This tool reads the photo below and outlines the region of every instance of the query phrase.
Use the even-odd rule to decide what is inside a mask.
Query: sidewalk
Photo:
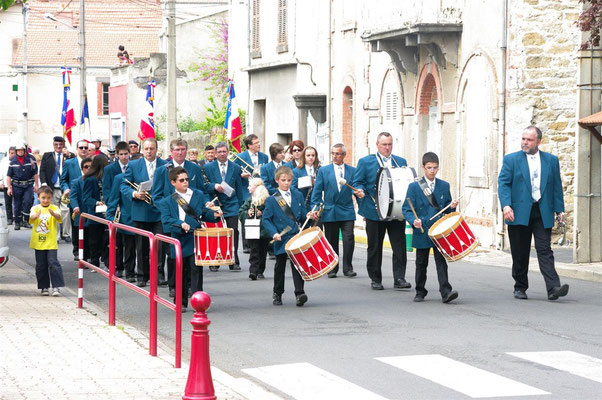
[[[41,297],[37,288],[35,277],[10,261],[0,271],[0,400],[35,399],[181,399],[185,388],[189,365],[183,362],[181,370],[173,367],[173,354],[158,349],[158,357],[153,357],[135,340],[144,336],[131,327],[112,326],[86,309],[78,309],[73,301],[63,295],[59,297]],[[220,399],[236,400],[245,398],[222,384],[214,375],[215,394]],[[193,314],[184,314],[183,323],[187,323]],[[228,375],[215,371],[218,375],[228,380]],[[183,337],[182,341],[189,341],[191,337]]]

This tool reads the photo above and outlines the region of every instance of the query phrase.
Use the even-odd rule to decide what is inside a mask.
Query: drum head
[[[458,213],[452,213],[446,215],[434,224],[429,231],[429,235],[436,236],[441,235],[445,233],[451,229],[455,225],[456,225],[461,218],[461,215]]]
[[[389,217],[391,210],[391,206],[393,191],[391,173],[389,169],[381,167],[377,173],[376,188],[376,207],[378,215],[381,220],[385,220]]]
[[[313,241],[319,234],[319,230],[308,229],[293,237],[288,242],[286,247],[289,249],[299,249],[307,245]]]

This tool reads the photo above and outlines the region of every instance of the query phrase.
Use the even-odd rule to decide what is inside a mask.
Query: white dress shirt
[[[121,173],[124,173],[127,167],[127,164],[122,164],[119,160],[118,162],[120,167]]]
[[[150,180],[152,180],[156,171],[156,159],[151,162],[145,159],[145,163],[147,171],[148,176]]]
[[[251,160],[251,166],[252,164],[254,168],[255,167],[258,165],[258,154],[253,152],[249,151],[249,155]]]
[[[223,174],[222,180],[225,180],[226,175],[227,177],[228,165],[228,161],[221,163],[223,162],[218,161],[219,166],[220,176]]]
[[[529,167],[533,202],[539,201],[541,197],[540,187],[541,179],[541,160],[539,151],[532,155],[526,154]]]
[[[339,181],[342,177],[344,180],[344,164],[339,165],[335,164],[333,164],[334,167],[335,177],[338,187],[339,193],[341,190],[342,186]]]
[[[436,180],[436,178],[432,178],[434,179],[431,181],[425,176],[425,180],[428,186],[431,191],[432,194],[434,191]]]
[[[190,203],[193,192],[190,188],[188,188],[185,193],[182,193],[178,192],[179,195],[186,200],[187,203]],[[183,208],[179,205],[178,206],[179,219],[184,222],[186,217],[186,214]]]
[[[278,189],[282,196],[285,200],[287,203],[290,208],[291,206],[292,195],[291,193],[289,189],[289,191],[285,191]]]

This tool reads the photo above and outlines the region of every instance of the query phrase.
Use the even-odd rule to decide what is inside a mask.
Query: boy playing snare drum
[[[296,189],[291,187],[293,176],[292,170],[288,167],[282,166],[275,171],[275,178],[278,188],[274,194],[266,199],[262,222],[265,228],[274,241],[274,252],[276,259],[274,274],[273,305],[282,305],[282,295],[284,291],[284,278],[287,256],[284,245],[298,232],[306,217],[313,219],[317,218],[316,212],[307,212],[303,195]],[[304,291],[304,282],[299,273],[290,262],[295,290],[296,304],[299,308],[306,303],[308,298]],[[281,235],[285,228],[291,228],[287,233]]]
[[[432,247],[436,266],[440,291],[443,303],[448,303],[458,297],[458,292],[453,290],[448,281],[448,267],[445,259],[428,236],[428,229],[443,216],[443,213],[436,218],[430,219],[442,209],[451,203],[451,207],[446,212],[453,212],[458,203],[457,199],[452,201],[449,183],[440,179],[435,178],[439,168],[439,158],[434,152],[428,152],[423,155],[422,161],[424,177],[417,181],[410,184],[407,191],[406,201],[403,206],[403,213],[406,219],[413,227],[412,245],[416,250],[416,295],[413,302],[423,302],[428,292],[425,288],[429,252]],[[412,209],[413,205],[416,217]]]

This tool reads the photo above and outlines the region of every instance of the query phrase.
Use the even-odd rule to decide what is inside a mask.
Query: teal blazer
[[[110,221],[114,220],[115,215],[118,205],[120,209],[120,218],[119,222],[125,225],[133,226],[133,223],[131,215],[132,203],[132,197],[123,194],[120,189],[124,179],[124,174],[122,173],[115,176],[113,180],[113,185],[111,188],[111,193],[107,205],[106,219]],[[119,230],[120,233],[130,235],[134,235],[134,233],[127,231]]]
[[[498,179],[498,193],[502,210],[506,206],[512,207],[515,218],[513,222],[505,221],[509,225],[528,225],[533,202],[531,192],[530,174],[526,155],[522,150],[504,156],[503,163]],[[540,151],[541,168],[540,189],[541,195],[539,206],[544,228],[551,229],[554,225],[554,213],[564,212],[563,190],[562,185],[558,158],[550,153]]]
[[[62,191],[66,191],[67,189],[71,189],[71,185],[74,181],[82,176],[78,157],[74,157],[64,161],[63,165],[63,169],[60,178],[60,187]]]
[[[124,195],[130,196],[132,199],[132,217],[133,221],[144,222],[157,222],[161,220],[159,211],[155,205],[150,205],[143,200],[135,199],[131,196],[134,190],[130,185],[125,182],[126,178],[129,182],[135,183],[139,183],[149,180],[144,157],[136,160],[130,161],[124,175],[124,180],[121,186],[121,190]],[[159,158],[156,159],[155,174],[160,167],[166,163],[166,161]]]
[[[334,164],[319,168],[311,198],[311,207],[316,206],[322,202],[325,206],[320,219],[323,222],[348,221],[357,219],[352,199],[353,193],[351,189],[346,185],[341,187],[341,191],[338,190],[338,180],[335,174]],[[345,164],[344,167],[344,177],[347,182],[352,182],[356,168]]]
[[[242,178],[243,194],[243,200],[250,198],[250,194],[248,191],[248,184],[249,178]],[[268,163],[269,161],[267,154],[260,152],[258,154],[258,165],[263,165]],[[248,163],[248,164],[253,165],[248,149],[246,151],[239,154],[238,156]],[[251,172],[248,167],[240,160],[237,157],[234,161],[234,163],[238,164],[242,169],[246,168],[248,172]]]
[[[169,179],[169,171],[173,165],[169,160],[166,164],[158,168],[155,173],[151,194],[154,201],[157,202],[166,197],[170,196],[175,190]],[[203,178],[201,174],[201,167],[194,163],[187,160],[186,159],[182,166],[187,170],[189,181],[189,188],[203,191]]]
[[[271,238],[277,233],[281,232],[287,225],[292,228],[288,233],[283,236],[281,241],[275,241],[273,244],[274,255],[285,254],[285,245],[292,236],[299,232],[299,228],[296,223],[302,224],[305,220],[307,212],[302,194],[291,186],[291,209],[296,220],[296,222],[285,215],[274,196],[270,196],[266,200],[262,218],[262,223]]]

